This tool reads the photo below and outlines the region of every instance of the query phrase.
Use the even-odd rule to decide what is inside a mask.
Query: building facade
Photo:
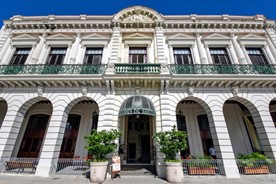
[[[123,137],[117,142],[125,148],[121,157],[123,165],[140,164],[156,165],[158,176],[164,176],[163,155],[158,151],[158,147],[152,137],[155,132],[170,130],[174,124],[180,129],[187,132],[189,147],[181,156],[190,155],[208,155],[208,149],[214,144],[217,158],[222,160],[226,177],[239,177],[236,159],[239,153],[247,154],[260,149],[268,158],[276,159],[276,131],[275,127],[276,117],[276,42],[275,21],[266,19],[263,15],[243,16],[220,15],[216,16],[186,15],[164,15],[145,7],[136,6],[124,9],[113,16],[57,16],[53,15],[28,17],[22,16],[14,16],[4,22],[0,35],[0,156],[2,163],[12,157],[33,158],[39,159],[35,174],[39,176],[46,176],[53,172],[59,158],[87,157],[84,138],[92,129],[103,130],[117,129],[123,131]]]

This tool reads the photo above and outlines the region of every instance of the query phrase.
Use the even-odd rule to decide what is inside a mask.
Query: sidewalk
[[[78,176],[53,176],[45,178],[40,177],[36,177],[32,175],[24,175],[8,174],[4,174],[0,173],[0,184],[91,184],[90,180],[82,176],[76,177]],[[182,183],[189,184],[207,184],[205,183],[214,184],[259,184],[257,183],[264,184],[276,184],[276,175],[270,174],[272,175],[261,175],[243,176],[239,179],[227,179],[224,177],[202,176],[194,177],[189,176],[184,178]],[[146,176],[140,175],[142,176],[124,176],[120,178],[116,178],[112,180],[108,177],[103,184],[164,184],[168,182],[159,178],[155,178],[154,176]]]

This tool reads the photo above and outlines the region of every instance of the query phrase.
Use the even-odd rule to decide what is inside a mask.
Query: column
[[[125,63],[129,63],[129,47],[126,43],[124,46],[124,57],[123,62]]]
[[[11,39],[12,38],[8,37],[3,47],[2,48],[1,52],[0,53],[0,64],[5,63],[5,61],[3,61],[3,59],[5,55],[8,50],[9,47],[11,43]]]
[[[30,62],[31,64],[35,64],[38,63],[40,54],[41,54],[44,44],[45,43],[47,34],[45,33],[43,33],[41,37],[40,35],[40,40],[35,49]]]
[[[8,49],[3,58],[2,63],[3,64],[7,64],[5,65],[9,64],[11,58],[16,49],[13,45],[10,45]]]
[[[113,33],[111,43],[111,48],[110,59],[109,63],[118,63],[119,55],[119,50],[120,52],[119,46],[120,48],[120,43],[121,31],[119,27],[114,27],[113,29]]]
[[[227,178],[239,178],[240,176],[238,168],[236,164],[235,155],[234,155],[232,146],[229,134],[224,116],[223,111],[223,103],[217,101],[213,99],[208,99],[208,102],[205,102],[209,105],[210,109],[209,108],[210,112],[207,111],[208,119],[209,120],[211,133],[212,133],[213,143],[215,147],[218,159],[222,159],[223,164],[224,166],[225,174]]]
[[[200,60],[197,46],[195,45],[197,44],[193,44],[192,46],[191,44],[191,51],[193,59],[193,64],[200,64]]]
[[[99,115],[98,128],[97,130],[99,131],[104,130],[108,130],[112,129],[115,122],[115,120],[117,124],[118,118],[115,118],[114,115],[114,110],[115,94],[107,94],[106,97],[105,101],[104,110],[99,112],[100,113]]]
[[[209,65],[210,64],[214,64],[212,60],[212,59],[209,49],[208,45],[205,45],[205,49],[208,60]]]
[[[36,46],[37,45],[33,45],[31,50],[26,60],[25,64],[34,64],[36,63],[32,63],[31,59],[34,53]]]
[[[238,43],[234,34],[232,32],[231,36],[231,40],[235,51],[238,58],[239,65],[240,64],[247,64],[245,57],[242,50],[241,49],[241,48]]]
[[[45,64],[46,60],[46,55],[48,54],[50,47],[48,45],[44,44],[43,44],[42,48],[41,53],[38,58],[38,64]]]
[[[64,59],[63,64],[70,64],[69,61],[69,57],[72,45],[68,45],[66,53]]]
[[[107,64],[108,62],[108,45],[104,45],[103,49],[102,60],[102,64]]]
[[[71,56],[70,54],[69,64],[76,64],[76,59],[78,51],[79,45],[81,40],[80,36],[82,35],[79,33],[77,33],[77,35],[75,39],[75,41],[72,46],[71,53],[70,52]]]
[[[233,64],[239,64],[238,59],[237,61],[237,57],[235,51],[232,46],[232,44],[229,44],[228,47],[228,49],[230,53],[231,57],[230,56],[231,60],[232,58]]]
[[[202,43],[201,42],[201,37],[199,33],[196,33],[196,41],[199,53],[200,59],[201,64],[208,64],[206,53]]]
[[[170,59],[170,64],[175,64],[174,57],[173,46],[171,45],[169,45],[169,49]]]
[[[269,63],[274,64],[275,64],[275,60],[268,46],[269,45],[264,45],[264,49],[266,54],[267,54],[269,61]]]
[[[37,167],[35,175],[38,176],[50,176],[48,175],[55,171],[53,170],[57,167],[57,163],[59,156],[60,150],[63,139],[66,123],[68,116],[65,107],[68,105],[63,102],[59,101],[54,103],[53,112],[49,124],[45,138],[40,157],[38,166]]]
[[[267,35],[266,40],[267,44],[269,48],[269,49],[271,52],[274,58],[273,62],[271,63],[275,64],[276,62],[275,63],[276,57],[276,50],[272,42],[268,36]]]
[[[247,63],[241,63],[244,64],[252,64],[251,60],[247,53],[246,49],[244,45],[241,45],[242,50],[245,56],[246,60]]]
[[[166,64],[165,55],[165,50],[164,45],[165,47],[164,31],[162,27],[156,27],[155,29],[156,45],[157,53],[157,57],[158,63],[165,64]]]

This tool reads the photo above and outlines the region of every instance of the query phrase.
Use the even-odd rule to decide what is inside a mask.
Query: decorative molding
[[[194,87],[190,86],[187,88],[187,92],[188,96],[194,96]]]
[[[88,90],[87,86],[82,86],[81,91],[82,91],[82,95],[85,96],[87,96]]]
[[[44,87],[42,86],[37,86],[37,92],[38,96],[43,96],[44,92]]]
[[[233,95],[234,96],[238,96],[239,91],[239,87],[235,86],[236,87],[232,87],[231,91]]]

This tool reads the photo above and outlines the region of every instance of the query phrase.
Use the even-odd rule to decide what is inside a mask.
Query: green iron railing
[[[102,74],[105,70],[105,65],[88,65],[78,64],[70,65],[72,64],[68,65],[0,65],[0,74],[10,75],[17,74]]]
[[[115,64],[115,73],[118,74],[159,74],[161,69],[161,65],[159,64],[133,64],[123,63],[117,64],[119,63]]]
[[[170,69],[171,73],[176,74],[276,74],[276,65],[223,65],[199,64],[195,64],[193,65],[170,65]]]

